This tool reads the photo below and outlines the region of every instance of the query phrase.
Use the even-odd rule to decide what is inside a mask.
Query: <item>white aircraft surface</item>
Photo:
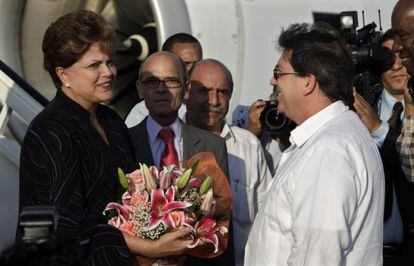
[[[295,22],[314,22],[314,13],[339,13],[343,11],[358,11],[359,28],[363,25],[362,10],[365,15],[365,25],[374,21],[379,26],[378,10],[381,9],[382,27],[384,31],[390,28],[390,18],[396,0],[385,1],[373,0],[190,0],[0,0],[0,60],[24,79],[49,100],[54,96],[55,90],[48,74],[43,70],[42,63],[41,41],[45,30],[50,23],[62,15],[78,9],[88,9],[100,13],[110,20],[117,28],[119,43],[115,60],[118,70],[118,76],[115,101],[111,104],[123,117],[137,98],[134,86],[140,60],[152,52],[158,50],[165,39],[178,32],[186,32],[192,34],[201,42],[204,52],[204,58],[214,58],[223,62],[232,71],[235,87],[230,105],[229,120],[234,109],[240,105],[248,106],[257,99],[266,99],[272,90],[269,83],[279,52],[276,48],[277,39],[282,27],[286,27]],[[26,85],[2,67],[0,73],[0,248],[13,241],[17,225],[18,205],[18,177],[20,146],[28,125],[33,117],[43,109],[43,99],[29,90]],[[128,48],[131,41],[139,42],[145,48],[138,51]],[[146,45],[137,35],[147,38]]]

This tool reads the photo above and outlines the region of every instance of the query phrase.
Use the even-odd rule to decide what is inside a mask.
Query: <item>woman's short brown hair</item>
[[[81,10],[63,16],[51,24],[47,29],[43,39],[42,48],[44,59],[43,65],[45,70],[49,72],[56,88],[60,89],[62,83],[55,71],[57,67],[61,67],[65,68],[69,67],[79,60],[92,44],[98,42],[103,50],[109,54],[111,54],[113,50],[115,39],[115,34],[112,25],[102,16],[91,11]]]

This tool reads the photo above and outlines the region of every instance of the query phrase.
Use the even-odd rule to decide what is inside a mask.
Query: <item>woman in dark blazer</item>
[[[113,84],[116,72],[112,57],[114,42],[114,31],[111,25],[101,16],[89,11],[77,11],[60,18],[49,26],[43,40],[44,67],[49,73],[57,89],[56,96],[50,103],[31,123],[22,146],[20,172],[20,210],[27,206],[38,205],[53,205],[58,213],[58,232],[75,239],[77,253],[85,263],[97,265],[129,265],[131,254],[138,254],[150,257],[159,257],[182,253],[186,248],[187,241],[179,240],[189,230],[183,229],[165,235],[156,241],[145,240],[130,236],[109,225],[101,213],[108,202],[115,201],[118,187],[117,167],[130,170],[133,157],[125,124],[113,110],[103,104],[113,97]]]

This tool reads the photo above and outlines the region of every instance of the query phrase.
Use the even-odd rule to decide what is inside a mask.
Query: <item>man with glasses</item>
[[[146,59],[141,66],[137,83],[136,82],[139,96],[144,99],[149,115],[139,124],[129,129],[130,138],[132,143],[136,162],[159,167],[165,165],[169,165],[174,164],[182,167],[183,161],[190,158],[197,153],[206,151],[214,154],[219,165],[228,178],[228,161],[226,145],[224,139],[207,131],[186,125],[178,116],[178,111],[182,103],[185,90],[187,86],[187,73],[185,63],[176,55],[169,52],[162,51],[153,54]],[[228,249],[219,257],[232,260],[232,249]],[[218,261],[219,265],[231,265],[232,263],[220,264],[220,258]]]
[[[162,47],[162,51],[167,51],[175,54],[183,60],[185,64],[188,71],[190,71],[194,64],[201,60],[203,55],[202,48],[200,42],[196,38],[189,34],[185,33],[178,33],[171,36],[163,43]],[[143,100],[134,106],[130,111],[126,117],[125,122],[128,127],[132,127],[136,125],[141,122],[148,113]],[[179,110],[179,116],[182,117],[186,110],[183,104]]]
[[[368,131],[355,113],[348,108],[352,101],[353,69],[352,58],[347,45],[341,38],[320,25],[312,27],[306,24],[293,24],[279,36],[279,44],[284,51],[277,63],[270,83],[279,87],[279,110],[298,125],[291,133],[290,140],[291,146],[283,152],[276,174],[253,224],[246,247],[245,265],[382,265],[382,231],[384,196],[384,175],[378,150]]]
[[[133,146],[136,162],[145,163],[149,165],[161,166],[174,163],[175,165],[182,166],[182,162],[187,159],[200,152],[208,151],[213,152],[219,165],[228,177],[227,150],[223,139],[206,131],[186,125],[178,116],[178,111],[182,103],[185,89],[187,85],[187,73],[184,62],[177,56],[169,52],[162,51],[155,53],[147,58],[141,66],[139,73],[139,78],[136,84],[139,96],[144,99],[149,115],[139,124],[129,129],[130,137]]]

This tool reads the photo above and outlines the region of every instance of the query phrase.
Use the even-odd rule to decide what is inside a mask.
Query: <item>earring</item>
[[[70,84],[68,83],[65,84],[66,87],[70,88]]]

